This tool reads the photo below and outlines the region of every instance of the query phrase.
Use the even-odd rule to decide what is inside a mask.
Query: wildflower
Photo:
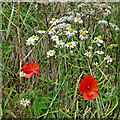
[[[33,62],[31,62],[29,63],[24,66],[23,67],[23,71],[26,75],[24,76],[27,78],[31,78],[34,74],[38,74],[36,75],[41,76],[40,72],[36,70],[40,69],[39,68],[39,65]]]
[[[32,45],[30,44],[34,45],[34,40],[33,39],[30,39],[26,40],[26,45]]]
[[[89,32],[85,29],[87,28],[81,28],[83,29],[78,32],[82,33],[84,32],[87,33]]]
[[[88,52],[88,50],[85,54],[86,56],[91,57],[91,52]]]
[[[47,57],[53,56],[55,53],[55,51],[53,50],[49,50],[47,53]]]
[[[94,47],[88,46],[89,49],[92,49]]]
[[[110,56],[106,55],[108,56],[104,57],[104,60],[107,60],[107,63],[112,62],[112,60],[114,59],[110,58]]]
[[[102,51],[98,51],[100,50],[96,51],[95,52],[95,53],[100,54],[100,55],[105,53]]]
[[[74,21],[81,24],[84,23],[82,22],[84,21],[79,18],[74,18]]]
[[[50,29],[51,30],[47,33],[49,34],[53,34],[57,32],[53,29]]]
[[[67,35],[72,36],[76,35],[74,34],[77,33],[77,31],[72,29],[71,27],[68,32],[67,30],[66,36]]]
[[[103,20],[101,20],[97,22],[99,23],[97,24],[107,24],[107,21]]]
[[[51,39],[54,41],[58,41],[59,39],[59,37],[55,35],[56,36],[52,36]]]
[[[25,75],[26,75],[23,71],[19,73],[20,77],[25,77]]]
[[[64,45],[68,48],[66,49],[70,48],[70,49],[75,47],[76,45],[77,44],[73,41],[67,43]]]
[[[98,62],[94,62],[92,65],[98,66]]]
[[[62,40],[58,40],[60,41],[56,41],[57,46],[56,44],[54,47],[58,48],[56,47],[61,47],[59,48],[63,47],[64,43]]]
[[[97,97],[99,96],[99,91],[98,93],[99,86],[97,81],[93,76],[89,75],[86,76],[86,77],[82,79],[79,89],[79,93],[83,93],[83,99],[87,100],[90,101],[88,100],[93,100]]]
[[[88,38],[87,34],[85,33],[87,32],[82,32],[82,34],[80,36],[81,40],[84,40]]]
[[[41,30],[36,31],[41,34],[46,32],[47,31]]]
[[[32,35],[34,36],[32,36],[28,39],[37,40],[39,39],[39,37]]]
[[[26,105],[30,104],[30,101],[26,99],[25,101],[24,98],[21,100],[20,99],[20,104],[24,106],[25,108],[26,106]]]
[[[51,19],[53,20],[48,23],[55,25],[60,21],[58,19],[54,18]]]
[[[93,43],[95,43],[99,46],[101,46],[101,43],[103,43],[102,36],[97,36],[99,37],[95,37]]]

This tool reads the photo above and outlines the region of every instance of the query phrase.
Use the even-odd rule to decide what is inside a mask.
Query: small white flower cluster
[[[32,45],[30,44],[34,45],[35,43],[34,44],[35,40],[38,40],[40,38],[34,35],[32,36],[29,38],[28,39],[27,41],[26,39],[26,45]]]

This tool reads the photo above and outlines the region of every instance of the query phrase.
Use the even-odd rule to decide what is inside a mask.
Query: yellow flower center
[[[23,104],[26,104],[26,101],[23,101]]]
[[[86,36],[86,32],[83,32],[82,35],[83,36],[85,37]]]
[[[77,23],[78,22],[81,20],[77,19]]]
[[[26,75],[23,73],[21,73],[21,75]]]
[[[69,32],[72,33],[73,31],[72,27],[71,29],[70,27]]]
[[[87,51],[87,55],[90,55],[89,51],[88,53]]]
[[[73,43],[69,42],[68,45],[71,46],[72,44]]]
[[[97,63],[94,64],[97,66]]]
[[[58,44],[58,47],[60,47],[60,44]]]
[[[53,29],[51,29],[50,32],[53,32]]]
[[[82,31],[86,31],[86,28],[82,28]]]
[[[43,32],[43,30],[40,30],[40,32]]]
[[[32,43],[30,40],[28,43]]]
[[[110,60],[110,57],[107,57],[107,60]]]
[[[101,53],[101,51],[100,51],[97,53]]]
[[[52,54],[54,52],[49,52],[49,54]]]
[[[57,37],[54,37],[54,39],[57,39]]]
[[[62,41],[57,42],[60,43],[62,43]]]
[[[102,39],[102,36],[98,36],[98,39]]]
[[[52,22],[55,22],[57,20],[54,18],[53,17]]]
[[[35,39],[35,36],[33,34],[32,39]]]

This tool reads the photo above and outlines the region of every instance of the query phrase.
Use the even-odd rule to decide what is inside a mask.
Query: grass
[[[3,118],[46,118],[44,119],[53,118],[62,118],[60,119],[69,118],[73,119],[82,118],[89,118],[87,119],[96,118],[103,118],[120,119],[119,108],[119,85],[118,83],[120,78],[118,73],[119,69],[119,45],[118,41],[119,31],[115,30],[115,28],[111,26],[111,23],[117,25],[119,28],[119,20],[118,18],[119,14],[118,10],[119,6],[119,3],[108,3],[106,8],[111,11],[111,14],[105,15],[105,9],[101,9],[99,4],[99,7],[95,7],[94,3],[86,3],[87,7],[83,5],[81,8],[77,8],[80,3],[38,3],[34,2],[28,3],[2,3],[2,9],[0,12],[2,16],[1,28],[2,58],[2,110],[0,106],[0,113]],[[59,39],[64,41],[66,43],[72,41],[72,40],[76,42],[76,46],[72,49],[74,53],[70,53],[70,49],[64,46],[63,48],[54,48],[55,42],[51,38],[52,35],[48,34],[49,30],[55,26],[48,24],[54,18],[59,19],[64,16],[68,16],[66,24],[70,24],[73,29],[77,31],[77,33],[71,37],[69,37],[64,34],[59,34]],[[95,77],[99,84],[99,91],[100,95],[92,101],[87,101],[83,99],[82,94],[78,92],[80,83],[82,79],[86,77],[87,75],[91,75]],[[31,62],[36,62],[40,67],[41,78],[35,75],[28,79],[24,77],[20,77],[19,72],[23,70],[21,68],[25,65]],[[34,45],[26,46],[26,40],[33,35],[37,35],[39,38]],[[75,15],[76,17],[77,13],[81,13],[80,17],[83,21],[83,24],[75,23],[73,19],[69,20],[71,14]],[[79,36],[82,34],[78,31],[85,27],[88,32],[88,38],[85,40],[81,40]],[[103,42],[100,47],[95,43],[93,43],[94,38],[100,36],[101,34]],[[22,98],[27,99],[31,102],[29,105],[25,107],[19,103]],[[49,50],[55,50],[55,55],[49,58],[48,58],[46,54]],[[108,64],[104,59],[108,54],[114,60]],[[103,50],[105,54],[99,55],[94,52],[98,50]],[[107,23],[103,25],[97,23],[101,20],[106,20]],[[88,51],[92,52],[91,57],[88,57],[84,54]],[[44,34],[38,34],[37,31],[42,30],[48,31]],[[98,62],[98,66],[93,65],[94,62]],[[75,11],[72,13],[66,14],[71,11]],[[89,46],[94,47],[89,50]],[[111,9],[107,8],[111,5]],[[20,8],[18,7],[20,4]],[[65,28],[60,30],[64,30]]]

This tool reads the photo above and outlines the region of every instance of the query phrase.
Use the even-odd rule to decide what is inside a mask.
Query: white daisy
[[[50,34],[55,34],[57,32],[53,29],[49,29],[51,30],[47,33]]]
[[[66,32],[66,35],[72,36],[76,35],[74,34],[77,33],[77,31],[72,29],[71,27],[69,30],[69,31]]]
[[[46,32],[47,31],[41,30],[36,31],[41,34]]]
[[[20,104],[24,106],[25,108],[26,106],[26,105],[30,104],[30,101],[26,99],[25,101],[24,98],[21,100],[20,99]]]
[[[59,39],[60,38],[56,35],[54,36],[53,36],[50,38],[54,41],[58,41]]]
[[[102,51],[98,51],[100,50],[96,51],[95,52],[95,53],[100,54],[100,55],[105,53]]]
[[[91,52],[88,52],[88,50],[85,54],[86,56],[91,57]]]
[[[81,28],[83,29],[78,31],[81,33],[83,33],[83,32],[87,33],[89,32],[85,29],[87,28]]]
[[[20,77],[25,77],[25,75],[26,75],[23,71],[19,73]]]
[[[73,41],[67,43],[64,45],[68,48],[66,49],[70,48],[70,49],[75,47],[76,45],[77,44]]]
[[[82,21],[81,18],[74,18],[74,21],[81,24],[83,23],[83,19]]]
[[[26,40],[26,45],[32,45],[30,44],[34,45],[34,40],[33,39],[30,39]]]
[[[82,32],[82,34],[80,36],[81,40],[84,40],[88,39],[88,34],[87,36],[86,32]]]
[[[101,46],[101,43],[105,42],[102,40],[102,36],[97,36],[99,37],[95,37],[93,43],[95,43],[99,46]]]
[[[110,56],[106,55],[108,56],[104,57],[104,60],[107,60],[107,63],[112,62],[112,60],[114,59],[110,58]]]
[[[55,25],[60,21],[58,19],[54,18],[51,19],[53,20],[48,23]]]
[[[48,58],[51,56],[54,56],[55,52],[54,50],[50,50],[46,53]]]
[[[98,66],[98,62],[94,62],[92,65]]]
[[[54,47],[58,48],[59,46],[59,48],[63,47],[64,43],[61,39],[60,41],[56,41],[57,46],[56,44]]]
[[[39,37],[32,35],[34,36],[32,36],[29,38],[27,39],[38,40],[39,38]]]

